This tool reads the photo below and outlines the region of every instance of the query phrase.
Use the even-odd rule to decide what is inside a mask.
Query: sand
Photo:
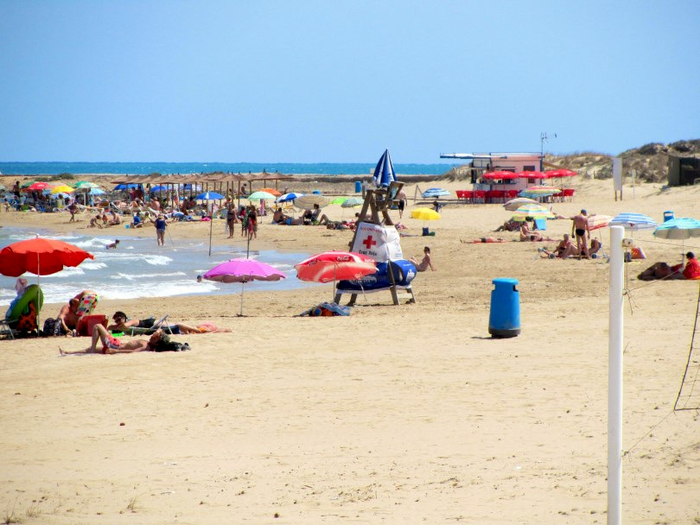
[[[232,286],[232,295],[101,302],[98,313],[123,309],[133,316],[166,313],[175,321],[212,320],[234,332],[177,337],[193,347],[186,353],[59,357],[58,346],[74,351],[88,346],[87,338],[0,341],[0,500],[4,519],[46,524],[359,523],[606,523],[607,461],[608,266],[605,260],[551,260],[538,258],[537,244],[515,242],[487,245],[461,243],[489,234],[510,215],[499,205],[449,205],[431,226],[436,237],[420,237],[422,222],[405,217],[404,254],[420,256],[423,245],[431,245],[437,271],[422,273],[413,281],[417,304],[392,305],[389,292],[360,297],[350,317],[300,318],[295,315],[332,295],[330,284],[277,293],[245,293],[245,317],[238,317],[238,286]],[[641,283],[632,277],[654,260],[680,261],[680,242],[658,242],[648,231],[633,234],[651,260],[628,263],[630,296],[625,305],[623,519],[629,523],[696,523],[700,518],[700,425],[697,411],[672,412],[686,364],[698,300],[698,282]],[[682,216],[696,216],[700,188],[661,189],[660,184],[626,187],[624,201],[614,202],[611,181],[575,180],[576,201],[554,205],[554,210],[568,217],[584,207],[591,213],[643,212],[661,221],[666,209]],[[256,246],[313,253],[346,248],[352,233],[316,227],[281,227],[262,221]],[[522,335],[511,339],[492,339],[488,333],[491,281],[499,276],[519,279]],[[83,233],[88,219],[69,225],[67,214],[0,213],[0,225],[33,225]],[[208,224],[172,224],[173,240],[208,236]],[[549,221],[547,233],[557,238],[572,228],[570,220]],[[324,209],[332,218],[351,217],[350,212],[333,205]],[[450,190],[468,189],[466,182],[438,183]],[[44,305],[44,315],[55,315],[60,305]],[[219,227],[214,242],[228,243]],[[608,230],[598,234],[609,251]],[[685,244],[700,251],[697,240]],[[337,193],[351,192],[348,182]],[[120,228],[118,237],[134,233]]]

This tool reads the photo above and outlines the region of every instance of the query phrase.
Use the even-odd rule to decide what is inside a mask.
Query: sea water
[[[188,295],[219,295],[240,293],[241,285],[237,283],[228,284],[208,281],[196,282],[197,275],[202,275],[215,266],[232,258],[246,257],[246,244],[238,241],[235,245],[212,246],[210,257],[208,240],[180,240],[174,241],[167,237],[165,246],[157,246],[155,236],[121,238],[116,250],[105,248],[116,238],[90,235],[57,235],[41,231],[41,237],[61,240],[79,247],[94,255],[94,259],[87,259],[77,267],[68,267],[56,274],[37,277],[28,273],[22,275],[32,284],[39,282],[44,294],[44,303],[64,303],[81,291],[87,289],[96,291],[103,299],[129,299],[149,297],[164,297]],[[285,274],[287,278],[274,282],[251,282],[245,284],[245,291],[263,290],[269,292],[302,287],[311,285],[297,279],[294,265],[313,254],[279,252],[272,250],[250,250],[250,257],[269,264]],[[31,238],[38,232],[16,228],[0,228],[0,249],[14,242]],[[16,294],[14,289],[16,278],[0,276],[0,305],[8,305]]]
[[[205,163],[198,162],[180,163],[158,162],[0,162],[0,172],[6,175],[57,175],[65,173],[76,174],[123,174],[144,175],[153,173],[168,174],[183,174],[221,172],[244,173],[258,173],[264,170],[271,173],[278,171],[283,174],[352,175],[368,175],[375,167],[376,163],[228,163],[215,162]],[[396,174],[415,174],[440,175],[448,171],[454,166],[459,165],[452,161],[432,164],[408,164],[394,163]]]

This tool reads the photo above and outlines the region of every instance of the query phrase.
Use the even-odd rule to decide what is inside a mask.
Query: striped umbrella
[[[353,207],[360,206],[364,203],[364,199],[360,197],[350,197],[345,200],[341,205],[341,207],[345,208],[349,208]]]
[[[532,186],[522,190],[519,194],[519,196],[524,197],[542,197],[554,195],[561,193],[562,190],[554,187],[548,186]]]
[[[539,219],[543,218],[552,219],[556,216],[547,208],[537,203],[528,203],[530,204],[525,204],[517,208],[511,220],[522,222],[528,218]]]
[[[591,231],[602,228],[607,227],[613,217],[606,215],[601,215],[595,214],[588,217],[589,230]]]
[[[506,202],[503,206],[506,210],[510,211],[514,211],[518,208],[526,204],[532,203],[533,204],[539,204],[538,201],[533,200],[528,198],[516,198]]]
[[[250,201],[270,200],[274,200],[278,197],[272,194],[265,191],[256,191],[248,196],[247,199]]]
[[[609,226],[623,226],[625,229],[633,231],[648,229],[654,229],[657,227],[657,223],[651,218],[645,215],[636,213],[624,212],[619,214],[609,222]]]
[[[684,240],[693,237],[700,237],[700,220],[682,217],[669,220],[661,224],[653,233],[657,237],[664,239],[673,239]]]

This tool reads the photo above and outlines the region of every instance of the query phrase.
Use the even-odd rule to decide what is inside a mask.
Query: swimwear
[[[576,229],[575,232],[576,236],[581,237],[582,237],[585,235],[586,231],[587,230],[581,229]]]
[[[103,343],[103,353],[106,353],[106,350],[109,349],[115,350],[120,348],[121,346],[121,340],[111,336],[107,336],[107,339],[106,343]]]

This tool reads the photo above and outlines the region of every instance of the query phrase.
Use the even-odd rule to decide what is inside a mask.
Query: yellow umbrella
[[[71,187],[64,184],[60,185],[51,189],[51,194],[66,193],[73,193],[75,190]]]
[[[423,220],[436,220],[441,218],[439,213],[429,208],[418,208],[411,211],[411,217],[416,219]]]

